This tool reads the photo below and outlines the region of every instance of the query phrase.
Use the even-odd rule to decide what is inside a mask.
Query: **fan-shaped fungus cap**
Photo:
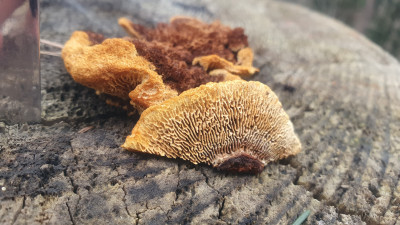
[[[294,131],[293,126],[277,97],[268,86],[258,82],[248,82],[239,80],[217,83],[211,83],[189,90],[158,105],[150,107],[143,112],[139,120],[126,140],[122,147],[129,150],[188,160],[195,164],[200,163],[210,164],[219,169],[240,172],[259,173],[268,162],[283,158],[298,153],[302,147]]]
[[[101,35],[89,32],[75,31],[65,45],[62,51],[62,57],[67,70],[76,82],[80,83],[97,91],[128,100],[129,98],[128,94],[139,86],[135,93],[130,95],[132,104],[142,110],[150,105],[159,103],[169,98],[177,95],[176,91],[163,84],[161,76],[156,73],[154,65],[142,57],[138,55],[135,46],[130,42],[120,38],[106,39]],[[147,101],[142,105],[144,97]]]

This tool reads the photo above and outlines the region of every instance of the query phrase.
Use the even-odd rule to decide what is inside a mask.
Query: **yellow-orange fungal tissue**
[[[277,97],[268,86],[258,82],[248,82],[239,80],[216,83],[211,83],[189,90],[158,105],[150,107],[143,112],[139,120],[126,140],[122,147],[128,150],[187,160],[195,164],[202,163],[209,164],[219,169],[237,172],[256,173],[261,172],[267,163],[293,155],[299,152],[301,148],[301,144],[294,131],[293,126]]]

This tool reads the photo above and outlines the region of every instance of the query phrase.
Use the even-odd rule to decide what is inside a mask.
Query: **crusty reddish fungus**
[[[224,76],[211,76],[201,67],[191,65],[193,57],[190,52],[184,49],[175,48],[168,45],[163,45],[157,42],[150,42],[134,39],[129,40],[134,44],[139,54],[154,64],[156,72],[162,76],[164,83],[180,93],[191,88],[197,87],[208,82],[219,82],[224,80]]]
[[[259,70],[253,67],[252,68],[253,54],[251,50],[248,46],[247,38],[242,28],[238,28],[232,29],[217,22],[210,24],[206,24],[193,18],[179,17],[171,18],[170,24],[159,23],[155,29],[150,29],[134,23],[125,18],[119,19],[119,24],[133,37],[131,40],[135,45],[140,55],[144,57],[156,66],[156,71],[163,76],[164,82],[180,92],[190,89],[209,82],[215,82],[224,81],[223,77],[213,76],[208,76],[207,72],[213,69],[224,69],[233,74],[243,76],[250,76]],[[202,59],[200,64],[204,69],[195,66],[200,59]],[[203,65],[211,63],[215,67],[207,67]]]
[[[193,58],[200,56],[215,54],[234,63],[236,62],[236,52],[243,48],[248,47],[247,37],[242,28],[238,28],[232,29],[216,21],[210,24],[207,24],[193,18],[185,17],[172,17],[169,24],[159,23],[155,29],[147,28],[141,25],[132,23],[132,22],[125,18],[121,18],[118,22],[131,36],[137,39],[145,40],[151,42],[156,42],[166,44],[190,51]]]
[[[300,151],[301,145],[294,131],[293,126],[277,97],[267,86],[258,82],[248,82],[240,80],[217,83],[210,83],[187,91],[160,104],[148,108],[143,113],[122,147],[129,150],[188,160],[195,164],[200,163],[210,164],[219,169],[240,172],[259,173],[268,162],[294,155]]]

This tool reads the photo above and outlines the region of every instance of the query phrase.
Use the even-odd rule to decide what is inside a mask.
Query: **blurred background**
[[[400,59],[400,0],[321,0],[280,0],[295,3],[305,6],[321,13],[337,19],[366,35],[369,39],[376,43],[389,52],[398,59]]]

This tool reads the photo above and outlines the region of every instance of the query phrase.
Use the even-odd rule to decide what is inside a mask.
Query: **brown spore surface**
[[[247,37],[244,33],[244,29],[239,27],[240,28],[235,28],[229,32],[227,36],[229,45],[228,47],[234,51],[237,51],[243,48],[248,46]]]
[[[194,56],[188,51],[184,49],[176,47],[173,47],[156,42],[151,42],[135,39],[130,40],[135,46],[139,54],[155,65],[157,73],[161,75],[164,82],[166,84],[180,93],[184,91],[201,85],[210,82],[219,82],[223,80],[223,76],[211,76],[202,68],[198,66],[190,66]]]
[[[93,46],[94,45],[101,44],[105,39],[105,37],[101,34],[90,31],[85,31],[85,32],[88,36],[89,40]]]
[[[239,28],[232,29],[216,21],[210,24],[207,24],[195,19],[182,17],[180,18],[173,18],[169,24],[163,23],[159,23],[154,29],[150,29],[138,24],[131,23],[131,25],[145,40],[166,43],[173,46],[188,50],[194,57],[215,54],[232,62],[235,62],[235,53],[240,49],[248,46],[248,41],[243,29]]]
[[[264,166],[262,162],[248,154],[243,153],[243,154],[238,155],[230,157],[224,160],[224,161],[215,167],[219,170],[228,171],[234,173],[240,173],[257,174],[261,172],[264,168]]]
[[[232,29],[217,22],[207,24],[192,18],[173,18],[170,24],[160,23],[154,29],[148,28],[138,24],[130,23],[130,25],[140,36],[130,40],[136,47],[139,54],[155,65],[157,73],[162,76],[164,82],[180,93],[186,90],[197,87],[208,82],[219,82],[223,80],[223,76],[211,76],[201,67],[192,65],[193,59],[199,56],[213,55],[217,55],[235,64],[236,60],[237,51],[248,46],[247,38],[242,28],[238,28]]]

